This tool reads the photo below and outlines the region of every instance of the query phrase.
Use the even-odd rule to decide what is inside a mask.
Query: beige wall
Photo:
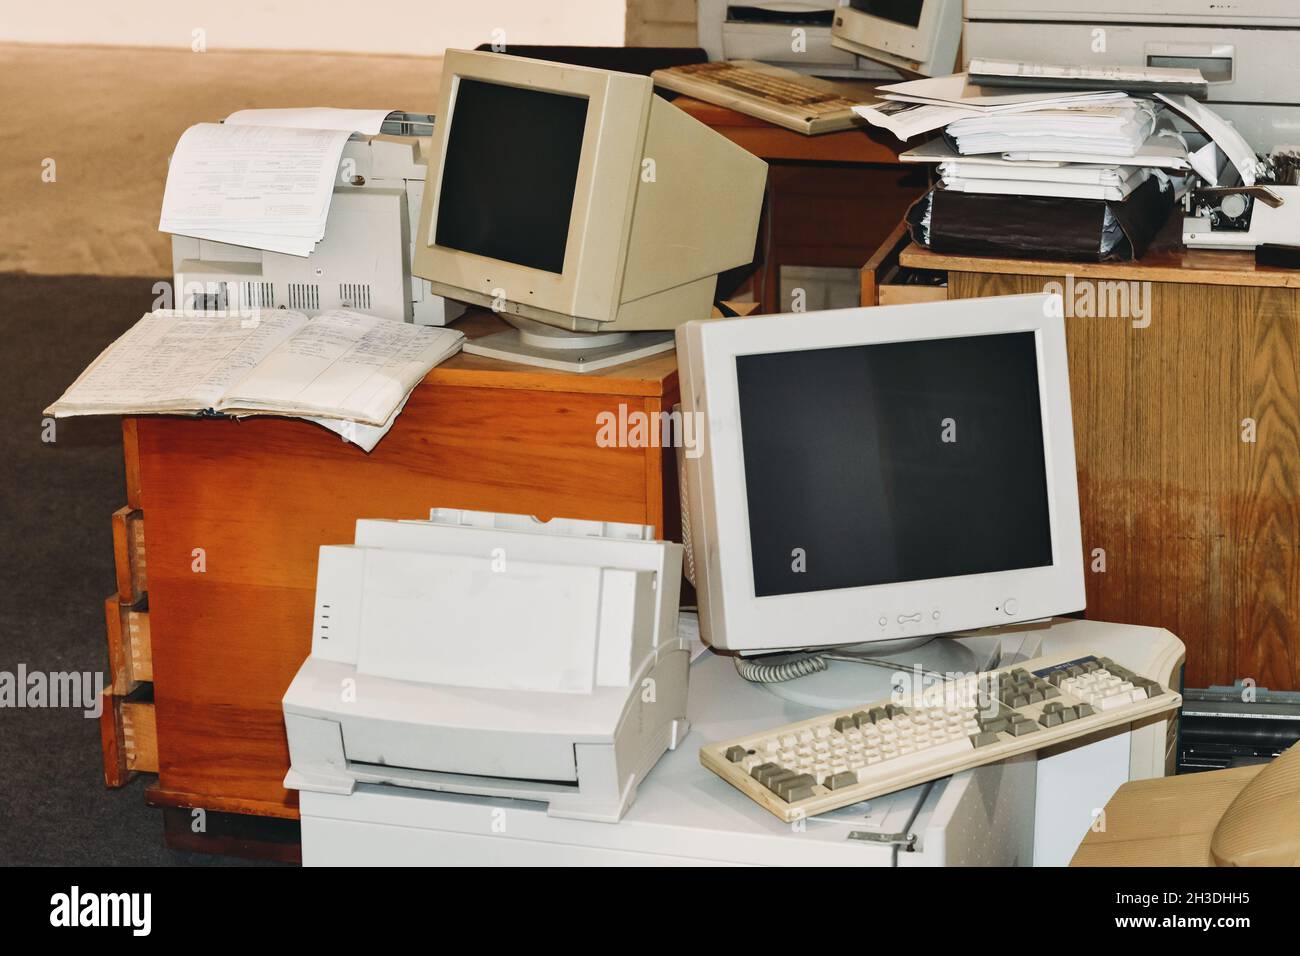
[[[121,4],[102,0],[62,0],[52,3],[1,0],[6,10],[0,18],[0,40],[39,43],[120,45],[190,49],[199,29],[208,50],[266,49],[438,55],[447,48],[470,48],[495,39],[493,30],[503,30],[506,44],[623,45],[628,6],[625,0],[255,0],[127,0]]]
[[[688,46],[693,47],[697,45],[697,6],[695,0],[627,0],[626,46]]]

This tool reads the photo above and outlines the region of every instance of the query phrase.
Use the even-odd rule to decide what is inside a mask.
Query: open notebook
[[[413,325],[348,310],[333,310],[310,318],[298,312],[276,309],[250,315],[200,314],[161,310],[148,314],[103,351],[45,413],[58,417],[97,414],[176,414],[277,415],[308,418],[330,428],[369,451],[392,424],[410,392],[429,370],[460,350],[464,337],[458,330]]]

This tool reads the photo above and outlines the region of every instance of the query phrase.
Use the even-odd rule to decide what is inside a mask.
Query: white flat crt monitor
[[[699,440],[684,461],[689,545],[703,636],[716,648],[753,653],[902,640],[1032,620],[1080,610],[1086,605],[1064,324],[1058,296],[1028,295],[689,323],[677,331],[684,414],[693,418]]]

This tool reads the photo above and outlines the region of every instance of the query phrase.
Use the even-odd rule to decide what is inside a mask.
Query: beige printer
[[[173,234],[173,268],[180,309],[206,311],[283,307],[310,314],[337,308],[350,308],[382,317],[425,325],[445,325],[463,312],[466,306],[433,293],[427,280],[411,274],[413,224],[418,221],[424,192],[429,138],[434,118],[428,114],[392,113],[376,136],[354,134],[344,146],[341,164],[354,172],[349,181],[335,185],[324,236],[310,255],[303,257]]]
[[[981,58],[1067,64],[1198,68],[1209,83],[1208,104],[1236,127],[1257,152],[1267,153],[1277,146],[1300,144],[1300,4],[1293,0],[1169,0],[1136,4],[1129,0],[966,0],[962,50],[963,62]]]

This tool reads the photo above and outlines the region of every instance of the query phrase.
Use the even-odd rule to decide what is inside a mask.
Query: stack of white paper
[[[305,110],[245,110],[232,114],[224,124],[202,123],[191,127],[182,135],[171,158],[159,227],[164,232],[301,256],[309,255],[323,237],[344,144],[353,132],[377,133],[388,111],[309,109]]]
[[[887,102],[856,108],[869,121],[902,135],[944,127],[947,136],[902,154],[905,161],[936,163],[943,188],[965,192],[1121,201],[1155,174],[1164,181],[1187,170],[1191,164],[1185,140],[1174,132],[1172,121],[1164,113],[1164,103],[1114,90],[1038,91],[995,89],[971,84],[965,74],[882,86]]]
[[[878,87],[885,101],[855,106],[854,111],[872,124],[886,129],[905,140],[919,134],[942,128],[960,120],[1000,114],[1079,106],[1087,106],[1127,100],[1127,94],[1117,91],[1039,92],[1020,92],[990,91],[969,83],[965,73],[950,76],[929,78]]]
[[[1132,99],[1121,102],[1109,102],[1105,104],[1054,108],[1012,113],[998,113],[960,119],[948,125],[947,132],[962,155],[1017,153],[1063,153],[1131,157],[1137,154],[1156,128],[1157,108],[1147,100]]]

